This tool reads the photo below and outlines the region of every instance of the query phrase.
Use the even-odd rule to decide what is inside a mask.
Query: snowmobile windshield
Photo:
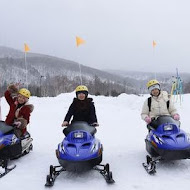
[[[75,122],[73,123],[63,130],[63,132],[65,135],[66,137],[70,132],[78,130],[83,130],[88,132],[92,135],[94,135],[96,132],[96,128],[92,126],[90,126],[87,122],[79,121],[77,122]]]
[[[159,116],[155,121],[154,119],[151,123],[151,126],[154,128],[156,128],[161,125],[169,123],[170,124],[174,124],[178,126],[180,126],[180,122],[175,120],[170,116]]]
[[[13,129],[13,127],[6,124],[5,122],[1,121],[0,122],[0,133],[2,134],[6,134],[12,131]]]

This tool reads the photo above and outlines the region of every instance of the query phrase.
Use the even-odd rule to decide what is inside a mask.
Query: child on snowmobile
[[[4,94],[7,101],[10,107],[10,108],[9,112],[5,121],[6,124],[10,125],[15,126],[15,131],[14,129],[15,134],[18,138],[22,137],[26,132],[26,127],[30,120],[30,115],[34,108],[34,106],[28,102],[31,94],[29,90],[25,88],[18,89],[18,85],[10,84]]]
[[[153,79],[155,80],[151,80],[147,83],[147,87],[151,96],[146,100],[145,101],[142,110],[141,114],[141,118],[150,126],[156,127],[154,122],[157,117],[164,115],[168,115],[172,117],[174,118],[172,119],[179,121],[180,119],[180,117],[172,101],[169,100],[168,94],[166,91],[162,91],[160,87],[160,83],[157,80]]]
[[[63,124],[62,122],[62,127],[64,127],[68,126],[71,118],[73,116],[71,123],[78,121],[84,121],[88,123],[89,125],[98,126],[96,114],[94,103],[92,98],[88,98],[88,89],[86,86],[82,85],[81,85],[77,87],[75,91],[76,93],[76,98],[75,98],[70,106],[68,111],[66,115]]]

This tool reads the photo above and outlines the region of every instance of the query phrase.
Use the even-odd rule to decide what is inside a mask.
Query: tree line
[[[79,76],[73,77],[75,78],[70,78],[67,76],[57,76],[51,77],[47,74],[46,76],[40,76],[39,82],[34,84],[30,83],[28,84],[28,88],[33,96],[42,97],[53,97],[58,95],[62,93],[65,93],[74,91],[77,86],[81,84],[81,80]],[[96,74],[93,78],[89,79],[85,77],[82,77],[82,84],[87,86],[90,94],[95,95],[113,96],[117,96],[122,93],[134,94],[135,93],[136,95],[136,90],[126,86],[126,82],[124,80],[123,84],[107,80],[101,80]],[[3,94],[9,84],[7,81],[4,81],[2,85],[1,83],[1,88],[0,95],[3,96]],[[20,88],[25,87],[27,86],[21,81],[20,82]]]

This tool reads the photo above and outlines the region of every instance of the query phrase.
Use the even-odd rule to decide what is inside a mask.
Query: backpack
[[[151,106],[152,98],[150,97],[149,96],[148,101],[149,113],[151,110]],[[169,109],[170,100],[169,102],[169,99],[166,103],[167,105],[167,109]]]

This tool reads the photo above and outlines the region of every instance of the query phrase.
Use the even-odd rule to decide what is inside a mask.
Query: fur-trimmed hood
[[[29,103],[30,102],[27,102],[23,105],[29,107],[31,112],[34,110],[34,105]]]

